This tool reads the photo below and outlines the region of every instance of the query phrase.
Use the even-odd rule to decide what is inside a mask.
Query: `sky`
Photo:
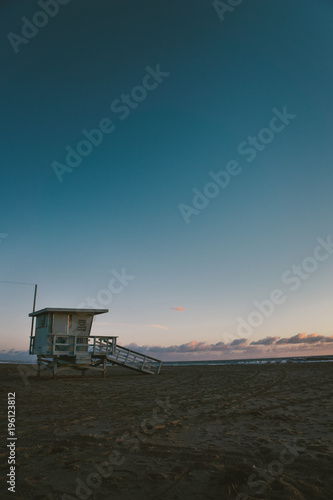
[[[1,109],[1,148],[0,281],[38,284],[37,307],[95,307],[110,310],[94,319],[93,334],[119,336],[118,342],[169,359],[212,359],[333,354],[332,310],[333,238],[332,159],[332,4],[327,0],[273,0],[241,2],[235,8],[224,2],[185,0],[181,2],[118,0],[64,0],[57,2],[6,0],[0,5]],[[28,349],[34,286],[0,283],[0,356],[19,357]]]

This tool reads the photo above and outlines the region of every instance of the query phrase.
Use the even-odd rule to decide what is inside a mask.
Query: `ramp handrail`
[[[161,361],[157,359],[126,348],[118,345],[115,346],[115,352],[112,356],[108,356],[109,361],[123,366],[137,370],[142,371],[149,373],[154,373],[158,374],[160,370],[162,363]]]

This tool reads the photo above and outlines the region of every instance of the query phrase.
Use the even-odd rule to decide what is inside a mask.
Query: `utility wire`
[[[26,283],[20,282],[4,281],[0,280],[0,283],[8,283],[13,284],[26,285],[30,285],[34,286],[37,284],[33,283]]]

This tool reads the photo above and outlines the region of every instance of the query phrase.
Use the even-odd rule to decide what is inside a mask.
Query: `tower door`
[[[62,313],[54,313],[53,318],[53,329],[52,331],[53,335],[61,334],[64,335],[68,335],[68,320],[69,322],[68,314]]]

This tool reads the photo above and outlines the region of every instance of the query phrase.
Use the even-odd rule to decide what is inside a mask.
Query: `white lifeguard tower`
[[[37,355],[38,370],[37,375],[39,376],[42,369],[50,370],[55,378],[59,370],[71,368],[81,370],[83,377],[87,369],[100,370],[105,378],[107,362],[128,368],[150,374],[158,374],[162,365],[161,361],[117,345],[117,336],[90,336],[94,316],[98,314],[107,313],[109,309],[75,309],[45,308],[38,311],[30,313],[29,316],[36,320],[34,335],[33,334],[33,325],[30,340],[29,354]]]

